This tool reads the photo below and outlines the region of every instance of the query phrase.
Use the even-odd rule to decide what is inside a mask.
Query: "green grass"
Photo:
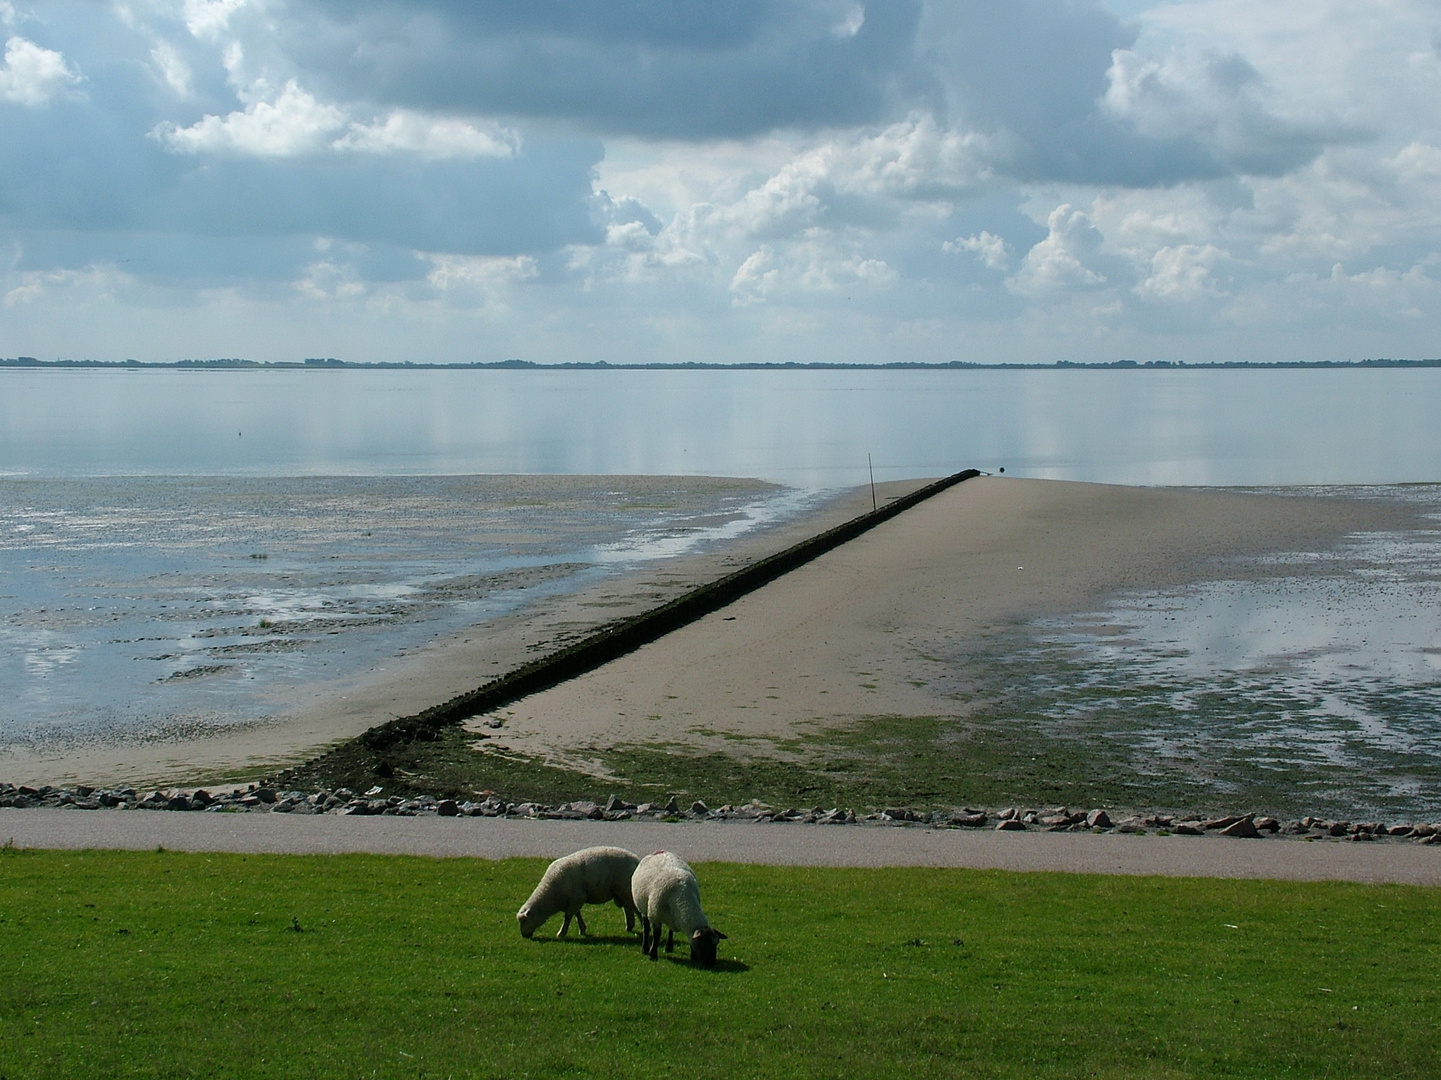
[[[27,1077],[835,1077],[1436,1077],[1441,1071],[1434,1021],[1441,998],[1441,893],[1412,887],[1119,878],[923,869],[878,871],[707,865],[698,867],[711,920],[730,935],[716,971],[644,961],[615,908],[593,909],[593,940],[521,940],[512,917],[544,864],[367,856],[315,857],[1,851],[0,856],[0,1077]]]

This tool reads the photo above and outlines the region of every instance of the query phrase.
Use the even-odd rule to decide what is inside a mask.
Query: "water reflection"
[[[0,371],[0,473],[29,475],[168,474],[254,475],[535,473],[754,476],[809,489],[864,483],[868,453],[881,479],[943,474],[964,467],[1007,468],[1012,474],[1133,484],[1243,484],[1388,483],[1441,478],[1441,370],[1071,371],[173,371],[105,372],[23,370]]]

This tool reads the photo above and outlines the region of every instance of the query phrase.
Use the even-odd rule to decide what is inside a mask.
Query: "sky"
[[[356,361],[862,362],[1249,361],[1441,357],[1441,4],[1428,0],[541,0],[0,0],[0,356],[159,360],[234,357],[273,362],[321,355]]]

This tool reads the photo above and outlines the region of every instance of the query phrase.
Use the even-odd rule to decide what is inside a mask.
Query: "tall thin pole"
[[[877,504],[874,477],[874,473],[871,455],[868,451],[868,468],[870,475],[870,482],[873,505],[873,513],[877,508]]]

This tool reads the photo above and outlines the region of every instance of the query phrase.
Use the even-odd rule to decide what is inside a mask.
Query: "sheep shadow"
[[[709,968],[700,967],[691,963],[688,957],[662,954],[662,959],[671,964],[684,967],[706,974],[738,974],[750,971],[750,966],[742,961],[718,958],[713,966]]]
[[[584,946],[588,947],[607,946],[619,946],[638,951],[639,936],[635,934],[618,933],[605,935],[569,936],[560,939],[549,935],[543,937],[537,935],[531,942],[538,944],[557,946]],[[739,960],[719,958],[711,968],[702,968],[692,964],[688,956],[679,951],[672,954],[661,953],[660,958],[671,964],[715,974],[737,974],[749,971],[751,966]]]
[[[538,935],[532,940],[540,943],[558,946],[610,946],[621,945],[634,948],[638,946],[638,934],[621,934],[570,936],[563,938],[547,936],[543,939]]]

